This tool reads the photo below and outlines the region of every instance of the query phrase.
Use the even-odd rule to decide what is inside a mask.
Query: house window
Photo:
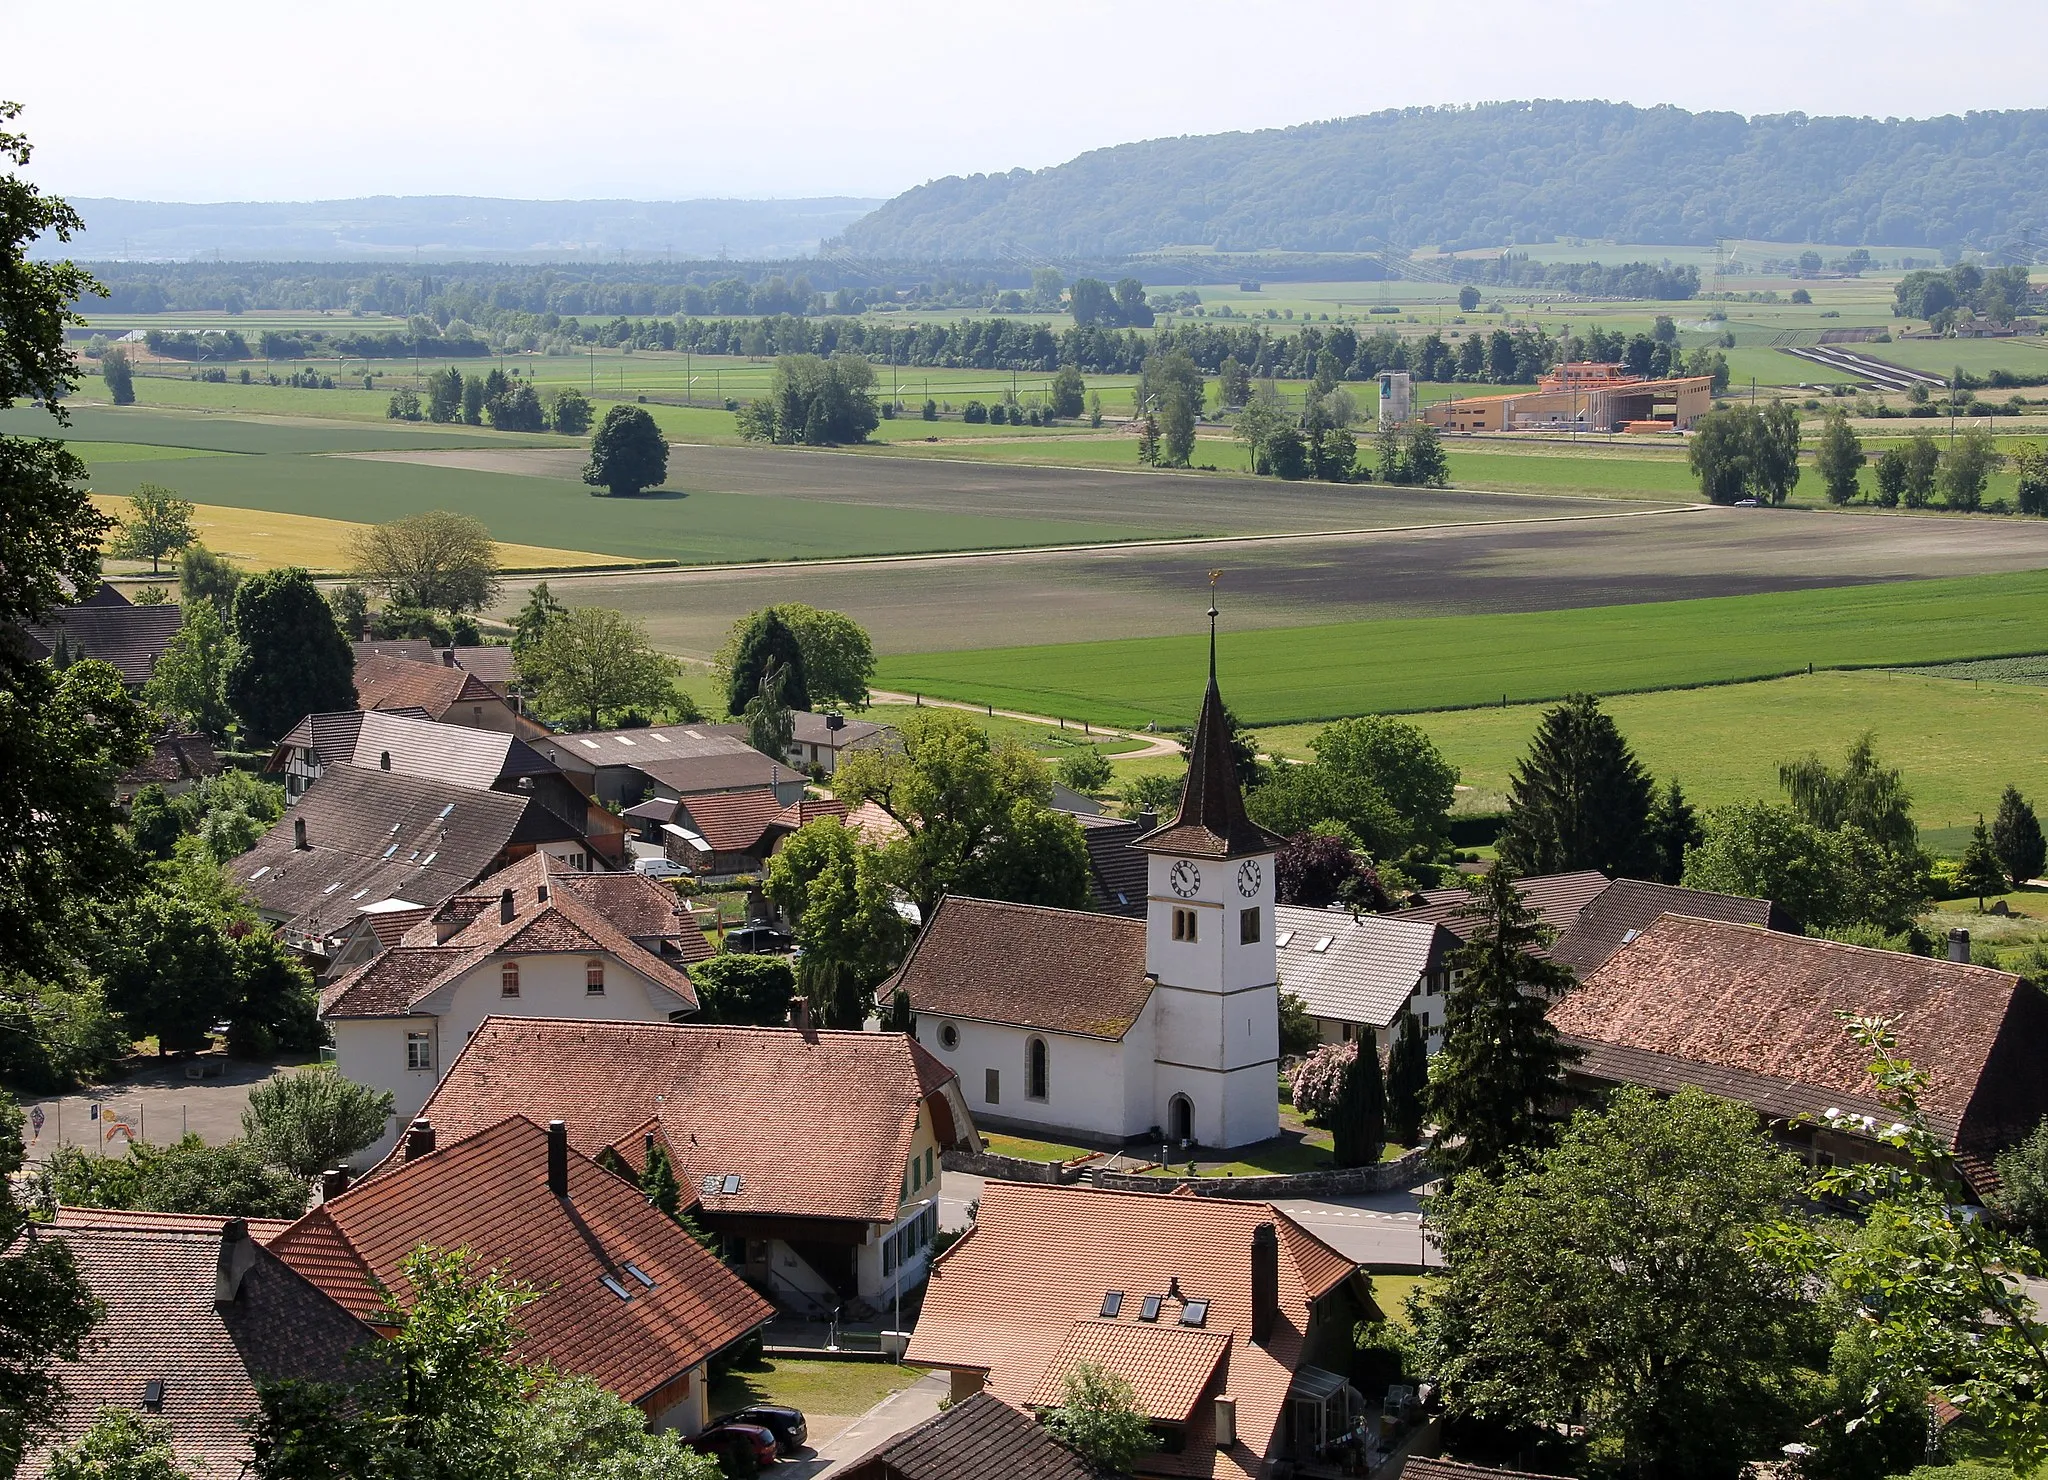
[[[1261,913],[1257,907],[1243,909],[1240,913],[1240,944],[1250,945],[1259,943],[1261,936]]]
[[[1035,1037],[1030,1039],[1027,1048],[1027,1098],[1042,1101],[1048,1097],[1048,1050],[1044,1039]]]
[[[602,995],[605,989],[604,966],[602,960],[591,960],[586,962],[586,995]]]
[[[925,1181],[930,1182],[934,1175],[934,1150],[928,1146],[924,1153]]]
[[[1193,942],[1197,940],[1197,918],[1195,910],[1175,907],[1173,911],[1172,934],[1174,941]]]
[[[408,1032],[406,1036],[406,1063],[408,1070],[432,1070],[431,1040],[428,1034]]]
[[[518,998],[520,994],[520,970],[517,962],[507,961],[501,965],[501,998]]]
[[[1000,1087],[999,1070],[992,1068],[985,1070],[985,1090],[984,1099],[986,1104],[995,1105],[1000,1103]]]

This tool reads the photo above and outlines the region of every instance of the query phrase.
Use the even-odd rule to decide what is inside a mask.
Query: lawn
[[[1071,1161],[1091,1154],[1093,1149],[987,1131],[981,1134],[986,1150],[992,1154],[1032,1161]]]
[[[1857,736],[1873,732],[1881,757],[1902,769],[1921,825],[1944,851],[1958,851],[1979,811],[1990,816],[2006,783],[2032,793],[2037,787],[2048,728],[2048,688],[1968,681],[1881,670],[1816,673],[1773,681],[1615,696],[1604,703],[1645,766],[1660,778],[1676,776],[1698,806],[1780,796],[1778,764],[1814,750],[1835,760]],[[1502,805],[1512,768],[1525,752],[1544,706],[1520,705],[1412,716],[1463,774],[1460,810],[1491,811]],[[1308,740],[1320,726],[1289,726],[1259,732],[1264,747],[1308,760]]]
[[[781,1404],[801,1409],[813,1423],[813,1443],[824,1437],[817,1432],[816,1420],[821,1416],[846,1418],[861,1415],[891,1394],[913,1385],[925,1375],[925,1369],[885,1362],[837,1360],[765,1358],[752,1366],[735,1370],[711,1385],[708,1397],[711,1414],[715,1417],[755,1404]]]
[[[2048,571],[1547,611],[1396,619],[1224,633],[1219,646],[1224,688],[1241,720],[1262,726],[1372,712],[1407,712],[1550,699],[1578,689],[1613,694],[1777,676],[1801,669],[1923,663],[2039,651],[2048,603]],[[1031,712],[1085,715],[1102,724],[1191,723],[1207,654],[1203,635],[887,656],[878,664],[879,685]]]
[[[1374,1273],[1369,1276],[1375,1302],[1387,1318],[1388,1323],[1406,1332],[1412,1332],[1413,1326],[1407,1311],[1407,1301],[1410,1295],[1418,1291],[1428,1294],[1441,1287],[1445,1280],[1439,1276]]]

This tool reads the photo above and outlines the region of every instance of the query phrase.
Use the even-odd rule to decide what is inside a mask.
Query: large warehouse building
[[[1426,423],[1451,432],[1554,431],[1611,432],[1683,432],[1712,405],[1712,378],[1707,376],[1652,380],[1626,373],[1617,362],[1576,362],[1560,365],[1544,375],[1535,391],[1465,398],[1437,403],[1423,410]]]

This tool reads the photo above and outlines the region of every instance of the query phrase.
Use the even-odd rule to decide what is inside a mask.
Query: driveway
[[[936,1371],[888,1397],[844,1427],[816,1439],[810,1453],[781,1461],[772,1473],[788,1480],[820,1480],[910,1429],[936,1416],[951,1387],[949,1374]],[[813,1421],[814,1435],[825,1425]]]
[[[189,1132],[214,1145],[240,1137],[242,1116],[252,1087],[297,1063],[237,1060],[216,1051],[184,1058],[130,1060],[126,1079],[72,1094],[23,1098],[30,1162],[44,1161],[58,1145],[77,1146],[119,1155],[131,1140],[170,1145]],[[44,1115],[40,1129],[34,1124],[37,1109]]]
[[[981,1199],[984,1183],[984,1178],[961,1172],[943,1171],[939,1196],[940,1226],[943,1231],[965,1230],[972,1222],[968,1209]]]

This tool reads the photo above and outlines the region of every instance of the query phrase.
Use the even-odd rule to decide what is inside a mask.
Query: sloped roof
[[[1134,845],[1139,837],[1153,829],[1144,822],[1067,811],[1081,829],[1090,860],[1091,907],[1100,912],[1141,918],[1147,911],[1148,861],[1145,853]]]
[[[26,628],[36,656],[43,657],[55,652],[61,638],[76,655],[109,663],[119,671],[125,684],[133,688],[148,682],[155,664],[181,625],[183,608],[173,603],[137,607],[124,601],[118,604],[90,604],[53,608],[43,621]]]
[[[1301,996],[1314,1016],[1383,1028],[1393,1023],[1423,974],[1440,969],[1459,942],[1436,920],[1409,918],[1399,914],[1354,916],[1347,910],[1277,905],[1273,924],[1281,989]]]
[[[416,1247],[468,1248],[482,1264],[531,1287],[539,1297],[521,1310],[519,1355],[595,1381],[630,1401],[638,1401],[770,1319],[772,1307],[672,1220],[649,1205],[637,1187],[570,1150],[567,1197],[556,1197],[547,1184],[547,1130],[524,1116],[512,1116],[364,1183],[325,1203],[270,1240],[270,1249],[345,1307],[366,1316],[384,1307],[382,1288],[406,1295],[401,1263]],[[622,1300],[601,1281],[608,1275],[632,1297]],[[632,1273],[633,1267],[652,1278],[651,1288]]]
[[[556,772],[558,768],[527,743],[507,733],[377,711],[365,711],[358,726],[352,753],[340,758],[360,767],[382,769],[388,755],[392,772],[439,779],[478,789],[489,789],[501,781]]]
[[[885,733],[885,727],[850,716],[841,716],[841,726],[836,730],[831,729],[826,714],[808,711],[792,711],[793,739],[799,743],[842,749],[852,748],[870,742]]]
[[[1844,1031],[1837,1013],[1887,1017],[1904,1055],[1932,1078],[1921,1103],[1960,1156],[1982,1162],[2029,1132],[2048,1112],[2048,1006],[2038,991],[2007,972],[1667,913],[1549,1009],[1554,1026],[1577,1041],[1660,1055],[1667,1067],[1694,1063],[1709,1071],[1738,1071],[1867,1102],[1877,1098],[1864,1053]],[[1982,1191],[1982,1170],[1969,1173]]]
[[[984,1188],[976,1227],[937,1260],[907,1359],[917,1364],[987,1373],[989,1393],[1009,1403],[1028,1403],[1080,1322],[1098,1323],[1106,1291],[1124,1292],[1120,1314],[1106,1325],[1139,1327],[1144,1295],[1166,1295],[1175,1280],[1184,1297],[1210,1301],[1204,1330],[1229,1342],[1204,1393],[1229,1392],[1238,1402],[1238,1442],[1221,1453],[1214,1447],[1213,1404],[1194,1402],[1182,1452],[1149,1455],[1138,1464],[1140,1473],[1256,1475],[1275,1434],[1294,1371],[1302,1363],[1307,1306],[1346,1280],[1354,1266],[1268,1204],[992,1181]],[[1266,1345],[1252,1343],[1251,1258],[1253,1230],[1264,1223],[1281,1230],[1277,1316]],[[1099,1348],[1132,1368],[1121,1375],[1177,1395],[1186,1389],[1190,1352],[1142,1352],[1133,1344]],[[1168,1298],[1158,1315],[1161,1326],[1180,1320],[1180,1306]]]
[[[1150,1323],[1098,1318],[1075,1321],[1050,1358],[1026,1401],[1033,1407],[1056,1407],[1062,1402],[1065,1378],[1083,1363],[1127,1376],[1141,1411],[1151,1420],[1185,1424],[1231,1346],[1227,1332],[1177,1325],[1178,1310],[1163,1307],[1160,1321]]]
[[[117,780],[117,787],[124,789],[139,787],[150,783],[167,784],[201,780],[220,774],[222,768],[211,742],[204,736],[169,727],[161,731],[152,739],[150,756]]]
[[[734,741],[730,748],[682,756],[657,756],[635,764],[635,769],[657,785],[685,797],[786,783],[801,779],[797,772],[745,745]]]
[[[1609,880],[1597,871],[1588,870],[1562,874],[1529,876],[1516,880],[1516,888],[1541,924],[1559,936],[1573,924],[1582,909],[1608,887]],[[1480,920],[1472,911],[1473,897],[1463,886],[1422,890],[1425,904],[1395,912],[1397,918],[1432,921],[1441,925],[1461,942],[1471,938]],[[1549,947],[1536,950],[1535,955],[1548,957]]]
[[[1230,734],[1215,676],[1212,632],[1211,672],[1189,752],[1189,767],[1175,820],[1138,841],[1136,846],[1149,851],[1218,858],[1277,851],[1286,841],[1248,818],[1236,774]]]
[[[148,1415],[169,1425],[171,1447],[182,1465],[215,1473],[237,1474],[252,1456],[246,1423],[258,1413],[258,1385],[286,1379],[332,1380],[344,1377],[351,1351],[377,1338],[355,1316],[258,1245],[232,1304],[215,1301],[224,1221],[220,1218],[176,1218],[65,1209],[55,1224],[36,1233],[68,1247],[88,1287],[105,1305],[105,1316],[88,1339],[80,1361],[49,1364],[64,1397],[52,1445],[76,1441],[106,1406],[140,1412],[145,1382],[163,1381],[162,1412]],[[42,1474],[41,1459],[30,1457],[24,1475]]]
[[[1766,928],[1791,928],[1769,901],[1632,879],[1616,879],[1586,903],[1550,948],[1550,958],[1582,975],[1595,968],[1666,913]]]
[[[711,1211],[870,1221],[891,1221],[901,1206],[901,1181],[921,1107],[931,1099],[941,1142],[971,1139],[971,1126],[952,1126],[952,1112],[940,1102],[954,1075],[914,1041],[898,1034],[679,1024],[492,1017],[476,1030],[423,1110],[441,1137],[460,1137],[512,1113],[567,1120],[572,1143],[589,1156],[610,1145],[637,1165],[646,1129],[658,1124],[686,1193]],[[742,1177],[735,1194],[703,1192],[704,1177]]]
[[[496,688],[464,670],[373,653],[357,653],[353,672],[360,706],[367,710],[385,710],[415,706],[425,710],[430,717],[438,720],[459,704],[493,703],[509,707],[509,701]]]
[[[777,827],[795,832],[811,822],[829,817],[845,819],[848,813],[847,804],[836,798],[819,798],[805,797],[784,807],[775,817],[774,822]]]
[[[1057,1443],[1043,1427],[1026,1414],[985,1393],[978,1393],[884,1444],[839,1472],[843,1480],[1095,1480],[1095,1470]]]
[[[763,852],[783,807],[771,787],[762,787],[685,797],[680,807],[687,812],[694,828],[716,852],[749,854]]]
[[[950,895],[943,898],[896,976],[879,991],[884,1000],[900,987],[920,1015],[962,1018],[1121,1040],[1142,1013],[1154,987],[1146,972],[1144,920]]]
[[[307,935],[325,935],[348,925],[363,906],[394,898],[435,907],[483,876],[507,847],[516,843],[579,840],[573,828],[531,797],[470,788],[446,782],[340,764],[328,767],[255,847],[229,865],[232,876],[252,894],[261,909]],[[305,822],[308,848],[294,848],[294,822]]]
[[[629,766],[640,768],[647,763],[673,759],[733,754],[742,750],[754,753],[743,737],[735,737],[728,726],[694,723],[571,732],[551,736],[549,741],[560,749],[559,763],[588,769],[601,766]]]
[[[871,800],[863,800],[847,814],[847,824],[861,834],[863,840],[873,845],[881,845],[906,835],[906,830],[877,803]]]
[[[315,712],[304,717],[278,741],[265,770],[272,772],[283,772],[292,749],[309,750],[316,762],[323,765],[353,761],[365,709]],[[390,715],[426,721],[430,718],[425,710],[416,706],[388,708],[380,712]]]
[[[1555,1476],[1531,1472],[1496,1468],[1447,1459],[1410,1456],[1404,1463],[1401,1472],[1403,1480],[1560,1480]]]
[[[363,640],[351,644],[356,657],[375,655],[446,666],[446,655],[453,652],[455,669],[469,672],[497,687],[517,682],[516,658],[510,645],[489,645],[442,647],[424,639]]]

